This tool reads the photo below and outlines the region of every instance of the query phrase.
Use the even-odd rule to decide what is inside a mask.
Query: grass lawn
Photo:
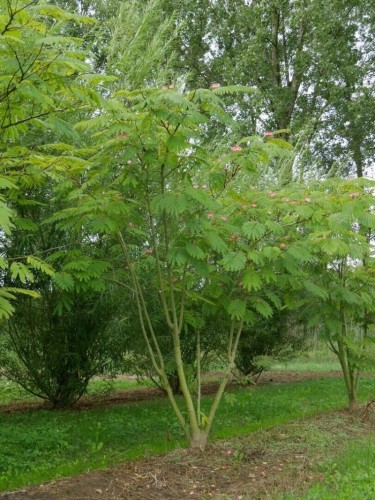
[[[325,372],[336,370],[342,371],[336,357],[324,344],[319,344],[318,348],[307,351],[291,361],[283,363],[275,363],[270,371],[302,371]],[[90,394],[104,393],[107,391],[120,391],[140,388],[141,387],[156,387],[149,379],[138,380],[133,378],[121,376],[111,382],[96,379],[89,381],[88,392]],[[31,395],[13,382],[0,379],[0,405],[12,403],[20,401],[38,401],[39,399]],[[211,375],[207,374],[204,378],[205,381],[210,382],[219,380],[217,374]],[[223,366],[219,366],[215,368],[220,371]]]
[[[0,490],[9,490],[33,483],[39,483],[61,476],[73,475],[83,471],[100,468],[129,459],[138,458],[166,452],[180,446],[185,446],[184,439],[166,398],[125,405],[92,409],[88,411],[52,411],[44,410],[0,414]],[[247,434],[255,430],[264,429],[287,422],[344,407],[346,403],[344,384],[341,379],[319,379],[290,384],[238,389],[226,395],[220,408],[212,432],[212,439],[226,439]],[[359,397],[363,402],[375,396],[375,378],[368,377],[361,380]],[[211,398],[206,396],[203,406],[204,412]]]
[[[292,360],[284,363],[275,363],[272,368],[274,370],[309,371],[320,372],[325,372],[335,370],[341,370],[341,368],[337,356],[328,349],[324,344],[320,344],[318,348],[308,350]]]
[[[323,342],[319,342],[316,348],[309,349],[290,361],[284,362],[278,362],[272,365],[272,370],[280,371],[284,370],[299,371],[312,371],[316,372],[341,371],[341,367],[337,357]],[[369,346],[367,350],[372,349],[374,360],[375,358],[375,348]],[[368,365],[367,370],[372,371],[375,367]],[[366,369],[362,367],[362,373],[366,372]]]
[[[320,463],[319,467],[321,474],[321,480],[313,485],[302,495],[285,495],[281,497],[284,500],[373,500],[375,497],[375,439],[369,438],[365,440],[358,439],[348,444],[338,453],[333,455],[327,460]]]

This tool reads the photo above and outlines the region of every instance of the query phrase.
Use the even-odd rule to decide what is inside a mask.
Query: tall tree
[[[361,177],[374,159],[371,147],[374,136],[374,122],[371,109],[374,109],[373,76],[374,44],[372,36],[374,19],[372,2],[359,0],[325,2],[321,0],[306,1],[274,0],[229,0],[205,1],[191,0],[178,4],[165,0],[166,8],[176,11],[177,18],[182,24],[180,35],[180,69],[185,72],[187,81],[193,86],[208,86],[213,82],[254,86],[261,91],[259,95],[233,102],[233,109],[246,131],[285,130],[284,135],[294,144],[299,155],[299,166],[303,167],[303,155],[308,168],[314,174],[327,172],[340,162],[342,167],[337,173],[346,174],[350,171]],[[293,166],[291,161],[281,176],[283,182],[289,182],[293,175]]]
[[[283,136],[295,145],[298,161],[285,163],[278,175],[281,182],[288,183],[294,176],[339,175],[354,174],[358,176],[366,175],[373,162],[374,118],[373,66],[375,49],[372,34],[374,27],[372,0],[297,1],[287,0],[189,0],[177,3],[170,0],[152,0],[146,4],[137,0],[123,2],[98,0],[92,3],[68,0],[57,3],[67,5],[78,13],[95,14],[101,22],[87,37],[96,59],[97,67],[102,69],[108,62],[132,88],[154,83],[168,82],[172,75],[191,88],[208,87],[213,83],[251,85],[260,91],[251,97],[233,99],[230,109],[243,124],[243,133],[283,130]]]
[[[162,9],[162,0],[151,0],[141,5],[137,0],[132,0],[121,4],[115,16],[107,22],[110,33],[110,37],[106,50],[106,71],[118,76],[117,84],[122,88],[134,89],[148,86],[167,85],[172,83],[175,64],[174,59],[174,39],[176,35],[175,21],[173,15],[167,17]]]
[[[232,121],[223,111],[219,94],[230,93],[231,89],[202,90],[194,91],[185,96],[171,90],[118,91],[118,98],[109,100],[101,114],[79,125],[80,129],[91,131],[102,146],[94,148],[90,169],[85,173],[86,182],[69,196],[71,204],[52,219],[62,228],[89,224],[92,232],[118,240],[113,250],[117,266],[114,280],[131,291],[138,315],[139,332],[143,335],[150,361],[159,377],[191,447],[204,447],[219,403],[232,371],[239,339],[244,322],[251,321],[252,316],[245,300],[241,300],[238,271],[245,265],[246,253],[237,244],[236,223],[227,223],[230,200],[224,206],[217,196],[233,176],[216,178],[228,162],[235,169],[244,163],[238,153],[242,148],[238,145],[217,162],[204,143],[204,125],[214,118]],[[205,320],[222,313],[227,347],[226,370],[211,408],[203,411],[200,392],[202,343],[201,339],[205,334]],[[198,388],[197,392],[190,386],[182,352],[182,336],[186,327],[194,342]],[[170,384],[167,361],[172,351],[187,414],[180,409]],[[248,305],[267,317],[272,311],[266,299],[251,297]],[[164,351],[161,345],[160,324],[170,339],[171,350]],[[152,314],[153,302],[157,302],[160,314]],[[213,170],[213,185],[209,185],[209,173]],[[146,267],[150,278],[144,281]],[[228,293],[223,293],[223,282],[226,287]],[[208,180],[201,183],[200,176]]]

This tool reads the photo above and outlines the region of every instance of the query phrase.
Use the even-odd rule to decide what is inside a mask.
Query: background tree
[[[350,173],[361,176],[368,172],[373,161],[374,120],[372,114],[374,95],[372,87],[374,54],[372,5],[369,0],[359,2],[338,0],[328,3],[320,0],[293,2],[287,0],[259,1],[232,0],[204,1],[190,0],[176,4],[168,0],[153,0],[147,4],[134,0],[120,4],[114,0],[110,3],[99,0],[90,5],[86,2],[61,2],[78,13],[93,14],[100,20],[100,25],[88,34],[87,41],[96,55],[97,67],[102,69],[109,63],[111,70],[116,69],[130,88],[152,83],[170,84],[173,79],[190,88],[208,87],[214,82],[252,86],[259,90],[258,94],[228,101],[228,108],[243,125],[242,135],[257,132],[284,130],[284,135],[296,148],[297,160],[284,163],[276,169],[281,182],[288,183],[294,176],[343,175]],[[214,139],[219,140],[223,131]]]
[[[165,0],[166,10],[174,11],[181,28],[179,32],[179,66],[189,85],[209,87],[212,82],[253,86],[259,90],[260,94],[234,101],[231,108],[243,125],[243,133],[284,130],[284,136],[296,146],[300,173],[323,175],[329,171],[344,175],[351,171],[360,177],[370,166],[374,156],[371,147],[374,136],[373,120],[371,116],[374,96],[372,89],[374,45],[371,35],[374,18],[367,14],[371,11],[371,2],[345,1],[339,0],[328,3],[320,0],[295,2],[284,0],[262,1],[226,0],[213,2],[192,0],[175,5],[172,1]],[[294,174],[291,161],[279,174],[281,182],[289,182]]]
[[[3,256],[13,264],[2,275],[2,282],[8,287],[15,287],[37,292],[38,300],[20,297],[14,305],[14,314],[1,327],[0,373],[19,384],[29,392],[51,402],[54,407],[64,407],[72,405],[86,392],[89,380],[96,375],[111,376],[117,367],[115,360],[121,358],[122,351],[117,340],[118,329],[111,327],[116,316],[116,301],[102,276],[110,265],[99,258],[106,250],[95,247],[83,230],[77,231],[62,231],[45,221],[56,209],[56,201],[52,197],[52,182],[46,182],[37,189],[28,189],[27,199],[18,193],[12,204],[18,215],[17,226],[13,228],[11,236],[3,239]],[[32,255],[36,263],[43,262],[41,270],[30,273],[17,260],[18,255]],[[43,268],[49,264],[55,271],[47,274]]]
[[[354,191],[347,191],[347,186],[336,181],[327,186],[327,199],[332,211],[330,216],[307,224],[308,242],[317,259],[309,268],[310,277],[306,288],[309,296],[301,301],[304,305],[302,311],[308,321],[307,326],[319,326],[323,337],[337,356],[341,366],[345,382],[350,407],[356,406],[357,400],[357,391],[360,373],[363,368],[374,365],[374,345],[375,339],[373,335],[374,321],[374,275],[373,234],[375,219],[373,211],[373,195],[368,183],[358,183],[353,185]]]
[[[124,2],[119,6],[119,10],[114,17],[107,22],[110,32],[110,37],[106,52],[106,72],[118,75],[117,85],[121,88],[134,89],[146,86],[151,87],[171,84],[174,76],[173,71],[175,66],[173,45],[176,34],[175,20],[172,15],[168,18],[163,11],[163,6],[161,0],[154,0],[141,4],[136,0]]]
[[[95,293],[87,288],[78,292],[76,288],[68,293],[58,290],[56,286],[50,285],[50,291],[45,287],[39,292],[40,296],[39,300],[31,299],[18,299],[14,317],[1,327],[0,373],[7,378],[14,381],[30,393],[48,401],[55,407],[67,407],[75,404],[87,390],[89,381],[95,376],[101,375],[109,379],[118,367],[114,358],[121,355],[118,340],[109,328],[115,314],[114,301],[109,293]],[[58,312],[64,303],[64,313]]]

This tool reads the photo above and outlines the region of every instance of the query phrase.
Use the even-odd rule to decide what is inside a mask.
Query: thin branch
[[[39,114],[22,119],[15,122],[11,122],[6,125],[1,125],[0,129],[4,130],[8,128],[17,126],[23,123],[25,123],[38,118],[49,115],[50,114],[56,112],[64,112],[69,110],[72,108],[63,108],[61,109],[52,110],[45,112],[39,113]]]
[[[146,201],[148,210],[150,225],[151,234],[153,243],[153,248],[154,252],[157,271],[160,289],[160,295],[161,303],[166,321],[169,328],[172,329],[173,325],[170,314],[164,290],[164,286],[162,273],[160,257],[158,249],[158,244],[154,228],[154,222],[152,217],[149,197],[147,194]]]
[[[200,334],[200,330],[198,330],[197,335],[197,346],[196,350],[197,370],[197,416],[199,428],[201,425],[201,351]]]
[[[182,289],[180,303],[179,321],[178,326],[180,333],[182,330],[184,318],[185,307],[185,303],[187,292],[186,288],[187,284],[187,264],[185,264],[183,273],[182,282]]]
[[[209,433],[212,425],[213,420],[222,397],[226,386],[231,376],[233,369],[234,365],[234,361],[243,327],[243,320],[241,320],[238,327],[236,335],[234,340],[230,358],[223,378],[217,391],[212,404],[209,412],[207,425],[204,432],[207,437]]]

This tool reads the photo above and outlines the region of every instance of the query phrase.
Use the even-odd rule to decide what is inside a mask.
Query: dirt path
[[[332,450],[339,451],[340,445],[357,438],[375,439],[375,411],[365,412],[363,407],[355,413],[333,412],[299,422],[293,422],[264,431],[260,431],[228,441],[219,441],[209,446],[204,453],[178,449],[166,455],[122,464],[112,468],[88,473],[72,478],[63,479],[17,492],[0,495],[1,500],[121,500],[183,500],[190,499],[251,500],[275,498],[280,494],[288,492],[303,492],[309,485],[323,479],[316,466],[317,462],[327,459]]]

